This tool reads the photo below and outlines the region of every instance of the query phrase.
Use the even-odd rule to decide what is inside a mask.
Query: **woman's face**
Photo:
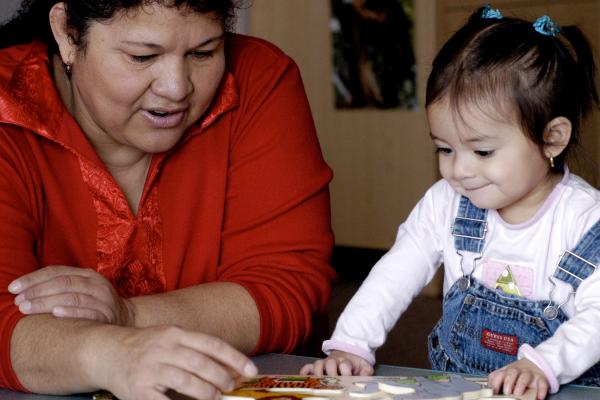
[[[210,104],[223,76],[225,67],[223,22],[212,16],[155,5],[119,14],[106,23],[93,22],[85,36],[86,46],[73,50],[71,86],[72,90],[71,111],[102,157],[102,153],[118,151],[145,153],[155,153],[169,150],[178,142],[187,128],[201,117]]]

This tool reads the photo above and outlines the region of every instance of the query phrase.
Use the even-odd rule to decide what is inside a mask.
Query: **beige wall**
[[[325,157],[335,174],[331,187],[333,223],[337,244],[387,249],[393,242],[397,227],[436,176],[435,162],[422,106],[417,112],[380,110],[337,111],[334,107],[333,93],[330,78],[332,72],[331,38],[329,30],[329,0],[255,0],[250,13],[250,33],[270,40],[286,51],[300,66]],[[421,101],[428,65],[435,50],[435,32],[431,23],[419,23],[424,18],[435,13],[433,0],[417,0],[416,5],[416,35],[420,44],[417,48],[419,96]]]
[[[363,110],[339,111],[334,108],[333,92],[330,81],[331,71],[331,37],[329,31],[329,0],[254,0],[249,16],[249,33],[272,41],[294,58],[301,69],[325,157],[335,174],[331,187],[333,223],[337,244],[364,247],[387,248],[392,244],[397,227],[424,192],[437,178],[437,169],[422,104],[425,82],[433,56],[439,46],[465,19],[473,9],[486,2],[463,0],[415,0],[415,23],[419,100],[421,105],[418,111]],[[599,0],[540,1],[499,0],[493,2],[494,7],[501,8],[506,15],[513,13],[532,19],[545,13],[555,16],[563,24],[579,23],[594,43],[600,43]],[[595,159],[600,158],[600,144],[595,129],[589,129],[583,140]]]

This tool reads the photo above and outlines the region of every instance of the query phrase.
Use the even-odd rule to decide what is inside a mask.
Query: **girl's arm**
[[[575,313],[559,327],[552,337],[538,345],[532,350],[547,363],[551,372],[559,384],[566,384],[576,379],[591,367],[600,361],[600,271],[596,271],[581,284],[575,295]]]
[[[442,243],[447,237],[449,230],[445,212],[454,206],[453,193],[445,183],[441,181],[432,187],[412,211],[405,223],[400,226],[395,243],[386,255],[374,266],[369,275],[341,314],[331,339],[323,343],[323,350],[327,353],[332,350],[339,350],[351,353],[366,360],[373,365],[375,361],[375,352],[384,342],[388,333],[413,299],[433,277],[442,260]]]

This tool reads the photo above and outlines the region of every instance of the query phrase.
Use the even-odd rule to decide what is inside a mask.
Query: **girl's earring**
[[[554,162],[554,160],[552,156],[549,157],[550,167],[553,168],[555,167]]]

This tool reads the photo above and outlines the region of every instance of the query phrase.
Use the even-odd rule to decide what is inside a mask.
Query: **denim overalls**
[[[554,289],[550,294],[550,301],[533,301],[488,288],[471,276],[476,262],[481,258],[487,227],[486,221],[487,211],[476,207],[465,197],[461,197],[457,216],[452,227],[455,249],[461,257],[462,278],[454,283],[444,298],[442,317],[434,327],[428,339],[429,360],[433,369],[479,375],[484,375],[517,360],[518,346],[526,343],[534,347],[552,336],[561,323],[569,319],[560,308],[567,300],[557,305],[553,298]],[[595,271],[595,265],[600,264],[600,220],[587,232],[574,249],[563,253],[553,277],[570,284],[575,292],[581,282]],[[572,383],[587,385],[600,385],[600,362]],[[462,261],[472,256],[473,268],[466,274]]]

